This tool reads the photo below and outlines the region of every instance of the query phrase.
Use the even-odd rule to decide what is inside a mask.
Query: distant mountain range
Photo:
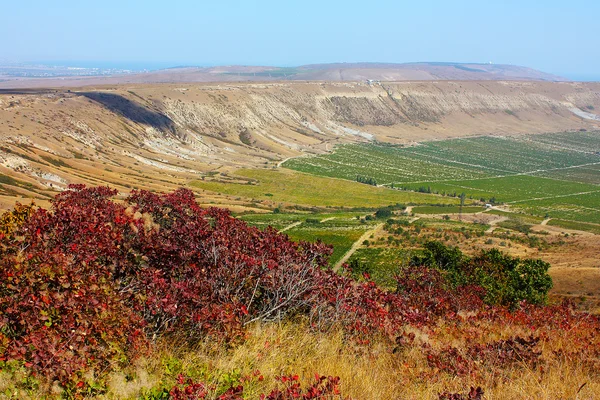
[[[94,68],[83,68],[27,66],[0,66],[0,87],[73,86],[130,83],[172,83],[262,81],[293,80],[320,81],[415,81],[446,80],[520,80],[543,81],[567,81],[567,79],[530,68],[519,66],[498,64],[430,62],[396,64],[392,63],[339,63],[306,65],[294,67],[254,66],[177,67],[152,71],[137,72],[125,70],[110,70]]]

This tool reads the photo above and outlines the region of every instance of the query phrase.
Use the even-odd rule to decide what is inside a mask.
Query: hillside
[[[600,109],[600,84],[529,82],[448,82],[372,83],[261,83],[111,86],[66,90],[5,90],[0,93],[0,151],[3,203],[11,206],[17,196],[45,197],[70,183],[111,184],[122,190],[132,187],[155,189],[169,189],[199,178],[239,167],[274,167],[283,159],[308,153],[325,153],[338,143],[377,141],[403,144],[485,134],[498,135],[599,129],[600,123],[594,110]]]
[[[564,78],[526,67],[500,64],[429,62],[395,64],[391,63],[338,63],[306,65],[294,67],[258,66],[226,66],[200,67],[188,66],[141,72],[112,70],[102,71],[94,69],[71,69],[34,66],[0,67],[0,88],[71,87],[87,85],[116,84],[184,83],[207,82],[272,81],[342,81],[347,82],[367,80],[396,81],[467,80],[567,81]]]
[[[509,256],[497,249],[481,250],[471,257],[438,241],[426,241],[424,252],[414,253],[410,265],[401,266],[390,289],[371,280],[368,274],[352,277],[352,270],[332,270],[326,266],[331,249],[322,243],[294,242],[274,229],[258,229],[220,209],[199,207],[191,190],[182,189],[162,195],[139,190],[115,202],[116,190],[78,186],[57,195],[50,210],[22,205],[0,217],[0,392],[4,397],[23,399],[129,399],[164,400],[214,399],[228,400],[357,399],[455,399],[592,398],[599,390],[600,317],[576,311],[571,303],[545,305],[552,282],[548,273],[550,265],[541,260]],[[392,219],[385,225],[396,230],[403,219]]]

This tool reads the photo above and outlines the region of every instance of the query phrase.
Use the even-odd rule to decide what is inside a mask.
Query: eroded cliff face
[[[205,135],[219,135],[233,139],[241,134],[245,137],[275,136],[287,143],[290,150],[309,150],[302,146],[315,141],[358,140],[371,138],[404,142],[468,135],[533,133],[569,129],[592,129],[599,123],[592,115],[597,108],[600,101],[600,88],[599,84],[563,83],[504,82],[413,82],[412,83],[354,84],[336,84],[306,83],[286,84],[202,86],[180,88],[160,101],[163,112],[180,126],[188,128]],[[286,131],[291,131],[312,139],[300,138]]]
[[[129,187],[142,187],[162,190],[204,176],[214,170],[222,171],[241,166],[275,166],[279,160],[301,154],[329,151],[338,143],[375,140],[408,144],[420,141],[475,135],[509,135],[583,129],[589,130],[600,129],[600,83],[503,82],[440,81],[436,82],[360,83],[332,83],[310,82],[116,86],[75,90],[0,91],[0,173],[17,181],[6,178],[1,195],[12,197],[21,194],[43,196],[70,183],[109,183],[125,190]]]

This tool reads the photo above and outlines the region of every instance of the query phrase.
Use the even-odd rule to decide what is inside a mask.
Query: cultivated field
[[[372,179],[379,185],[384,185],[397,189],[454,196],[464,193],[468,199],[480,200],[484,202],[503,203],[514,209],[538,215],[583,222],[600,223],[600,132],[571,132],[565,133],[534,135],[515,138],[483,137],[430,142],[410,147],[402,147],[372,144],[364,145],[347,145],[338,147],[334,153],[326,155],[293,159],[283,163],[284,167],[317,175],[353,180],[362,179]]]
[[[254,214],[244,215],[239,217],[251,225],[264,229],[269,226],[284,232],[292,239],[296,241],[302,240],[312,242],[320,240],[329,245],[333,246],[333,252],[329,260],[330,265],[335,265],[339,260],[364,233],[373,227],[377,222],[372,220],[368,221],[364,219],[365,213],[339,213],[297,214]]]

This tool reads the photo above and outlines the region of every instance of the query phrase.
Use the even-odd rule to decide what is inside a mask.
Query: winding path
[[[494,231],[497,227],[496,225],[501,222],[505,221],[509,219],[508,217],[501,217],[497,219],[489,222],[490,228],[488,228],[485,232],[486,234],[490,234],[494,232]]]
[[[543,220],[540,224],[542,226],[548,225],[546,224],[553,218],[547,218]]]
[[[303,223],[303,221],[297,221],[285,227],[280,230],[279,229],[279,233],[281,233],[293,228]]]
[[[338,262],[334,266],[332,271],[337,272],[340,268],[352,255],[362,244],[366,240],[372,235],[376,233],[382,226],[383,228],[384,223],[380,223],[372,229],[366,232],[356,241],[355,241],[351,247]]]
[[[305,221],[297,221],[279,230],[279,233],[281,233],[291,229],[300,225]],[[329,221],[338,218],[336,217],[328,217],[330,218],[326,218],[319,221],[321,223]]]

